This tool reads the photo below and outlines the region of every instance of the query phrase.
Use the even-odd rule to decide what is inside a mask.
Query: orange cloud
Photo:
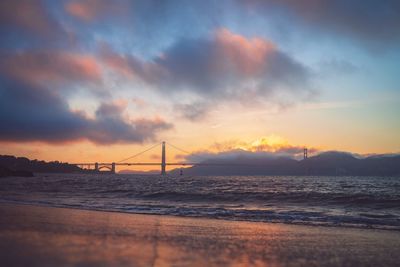
[[[72,15],[81,19],[86,20],[88,21],[93,19],[95,15],[95,9],[92,8],[89,4],[89,2],[69,2],[71,3],[67,3],[65,7],[68,12]]]
[[[216,41],[218,45],[218,53],[246,75],[254,75],[264,70],[265,64],[267,62],[266,57],[271,53],[276,52],[276,46],[271,42],[257,37],[249,39],[237,34],[233,33],[227,29],[223,28],[218,30],[216,33]],[[219,62],[216,62],[217,66]]]
[[[129,1],[125,2],[117,1],[113,1],[113,2],[105,0],[82,0],[78,1],[72,1],[65,4],[65,10],[71,15],[84,21],[92,21],[100,17],[108,15],[122,13],[129,9],[128,7]]]
[[[124,56],[114,52],[106,45],[102,44],[101,47],[100,51],[100,55],[102,60],[105,64],[107,66],[126,77],[131,78],[132,78],[137,75],[136,74],[134,68],[132,68],[129,58],[125,57]]]
[[[40,51],[38,52],[25,52],[12,55],[5,58],[0,66],[3,72],[8,73],[8,75],[18,80],[22,80],[30,83],[39,84],[51,82],[60,83],[58,82],[83,81],[101,81],[101,74],[100,67],[95,58],[90,55],[85,55],[66,52],[58,52]]]
[[[250,152],[261,152],[282,153],[286,153],[296,155],[301,154],[306,146],[298,145],[294,145],[290,144],[287,140],[279,136],[275,135],[269,135],[250,142],[234,140],[221,143],[216,143],[210,147],[211,151],[218,152],[216,153],[222,152],[238,150],[242,150]],[[314,147],[308,150],[312,153],[318,151]]]
[[[276,135],[268,135],[270,136],[263,137],[251,142],[236,140],[227,141],[220,143],[215,143],[207,149],[193,152],[192,154],[186,155],[177,155],[178,158],[184,159],[190,161],[201,161],[214,158],[233,158],[247,156],[258,158],[273,157],[287,157],[296,159],[302,158],[305,146],[299,145],[293,145],[283,138]],[[319,149],[307,147],[309,155],[319,152]]]

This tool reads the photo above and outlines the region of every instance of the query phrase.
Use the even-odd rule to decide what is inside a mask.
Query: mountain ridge
[[[201,163],[216,164],[228,164],[232,166],[214,165],[194,166],[184,169],[184,173],[190,175],[349,175],[370,176],[374,175],[393,176],[400,176],[400,155],[391,155],[390,157],[385,155],[378,156],[376,155],[363,158],[356,157],[352,154],[347,152],[328,151],[302,160],[298,160],[283,156],[273,158],[269,157],[256,159],[243,156],[230,159],[209,159]],[[176,169],[169,172],[172,174],[179,174],[180,169]]]

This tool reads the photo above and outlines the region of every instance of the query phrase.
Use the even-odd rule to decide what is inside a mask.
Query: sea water
[[[12,177],[0,178],[0,202],[41,205],[84,209],[135,213],[200,217],[231,220],[289,223],[296,224],[338,226],[400,230],[400,177],[362,177],[290,176],[177,176],[98,174],[36,174],[35,177]]]

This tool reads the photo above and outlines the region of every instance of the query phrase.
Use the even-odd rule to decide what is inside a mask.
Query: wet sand
[[[161,266],[398,266],[400,259],[400,232],[394,231],[360,229],[243,222],[150,215],[142,215],[31,206],[0,204],[0,266]]]

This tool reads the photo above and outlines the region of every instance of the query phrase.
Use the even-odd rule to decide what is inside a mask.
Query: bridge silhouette
[[[186,154],[190,154],[190,153],[178,147],[164,141],[160,143],[158,143],[147,149],[129,157],[124,159],[117,162],[111,162],[109,163],[105,162],[83,163],[72,163],[70,164],[75,165],[83,169],[87,169],[99,172],[102,170],[107,170],[112,173],[115,173],[116,169],[116,166],[160,166],[161,170],[161,175],[166,175],[166,166],[182,166],[205,165],[232,165],[230,164],[207,163],[187,162],[166,162],[166,144]],[[126,162],[151,150],[161,145],[162,148],[161,153],[161,162]]]

